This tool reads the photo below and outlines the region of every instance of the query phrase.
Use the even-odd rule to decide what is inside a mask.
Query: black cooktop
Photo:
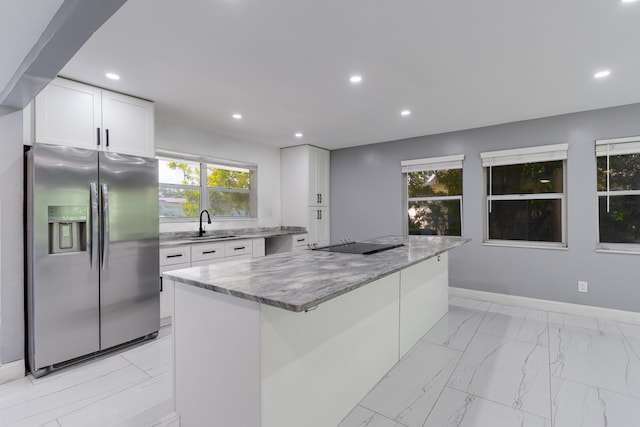
[[[314,250],[346,253],[368,255],[392,249],[404,246],[403,244],[382,244],[368,243],[351,242],[347,243],[339,244],[324,247],[316,248]]]

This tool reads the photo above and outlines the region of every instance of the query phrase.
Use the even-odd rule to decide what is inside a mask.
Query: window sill
[[[595,251],[598,253],[623,254],[636,255],[640,255],[640,245],[630,244],[598,244]]]
[[[498,241],[486,241],[482,242],[482,246],[507,247],[517,248],[536,249],[543,249],[554,250],[567,251],[568,247],[563,244],[537,244],[535,243],[531,244],[512,241],[496,242]]]

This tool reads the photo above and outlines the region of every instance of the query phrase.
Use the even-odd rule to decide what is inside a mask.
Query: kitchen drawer
[[[297,235],[293,235],[292,238],[292,251],[307,249],[308,245],[308,234],[301,234]]]
[[[251,240],[236,240],[238,241],[224,242],[225,254],[226,257],[242,255],[246,255],[247,254],[252,255],[253,248],[253,244]]]
[[[238,255],[226,257],[220,261],[228,262],[226,261],[234,261],[244,259],[251,259],[253,258],[252,254],[245,254],[241,255]]]
[[[194,261],[191,264],[192,268],[193,267],[205,266],[223,262],[229,259],[222,257],[219,258],[209,259],[206,260]]]
[[[225,243],[220,242],[218,243],[200,244],[196,244],[191,246],[191,258],[193,264],[193,262],[222,258],[225,256]]]
[[[159,252],[160,252],[160,266],[170,265],[177,264],[186,263],[190,263],[191,257],[190,246],[186,245],[187,246],[180,246],[168,248],[161,248]]]

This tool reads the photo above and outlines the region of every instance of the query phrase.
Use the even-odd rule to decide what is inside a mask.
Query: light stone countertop
[[[263,228],[229,229],[209,231],[202,237],[197,237],[197,232],[177,232],[161,233],[159,243],[161,247],[187,245],[205,243],[214,243],[244,239],[263,238],[288,235],[304,234],[308,231],[303,227],[265,227]],[[234,237],[220,237],[230,235]]]
[[[369,255],[351,254],[332,252],[307,250],[277,254],[264,257],[231,261],[204,266],[164,272],[163,277],[179,282],[296,312],[307,311],[326,301],[410,266],[443,253],[471,240],[458,237],[414,236],[403,237],[389,236],[368,240],[367,243],[403,243],[405,246]]]

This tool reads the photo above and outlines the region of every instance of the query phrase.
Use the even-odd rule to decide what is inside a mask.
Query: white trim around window
[[[630,137],[595,140],[595,151],[596,157],[607,157],[606,171],[607,177],[605,191],[597,191],[598,202],[602,196],[606,198],[607,212],[609,211],[610,199],[617,196],[629,196],[640,197],[640,190],[610,190],[610,178],[609,174],[610,170],[610,157],[614,156],[636,154],[640,153],[640,136],[634,136]],[[596,245],[596,251],[601,252],[635,254],[640,254],[640,244],[634,243],[622,243],[600,242],[600,218],[599,218],[597,231],[598,241]]]
[[[482,165],[484,167],[507,165],[559,160],[566,160],[568,156],[568,143],[560,144],[531,147],[515,149],[486,152],[481,153]]]
[[[567,249],[567,207],[566,198],[567,190],[566,161],[568,157],[568,143],[486,152],[480,154],[482,165],[486,170],[484,174],[485,179],[484,188],[488,188],[488,195],[485,191],[484,229],[483,234],[483,245],[519,247],[547,249]],[[492,201],[517,201],[519,200],[560,200],[561,218],[561,242],[550,242],[540,241],[489,239],[490,215],[492,211]],[[492,171],[494,167],[531,163],[546,162],[551,161],[563,161],[562,171],[563,175],[563,193],[540,193],[492,195],[493,184],[492,179],[493,175]]]
[[[463,167],[464,153],[461,155],[457,155],[438,157],[418,159],[401,161],[402,173],[430,171],[437,170],[462,169]]]

